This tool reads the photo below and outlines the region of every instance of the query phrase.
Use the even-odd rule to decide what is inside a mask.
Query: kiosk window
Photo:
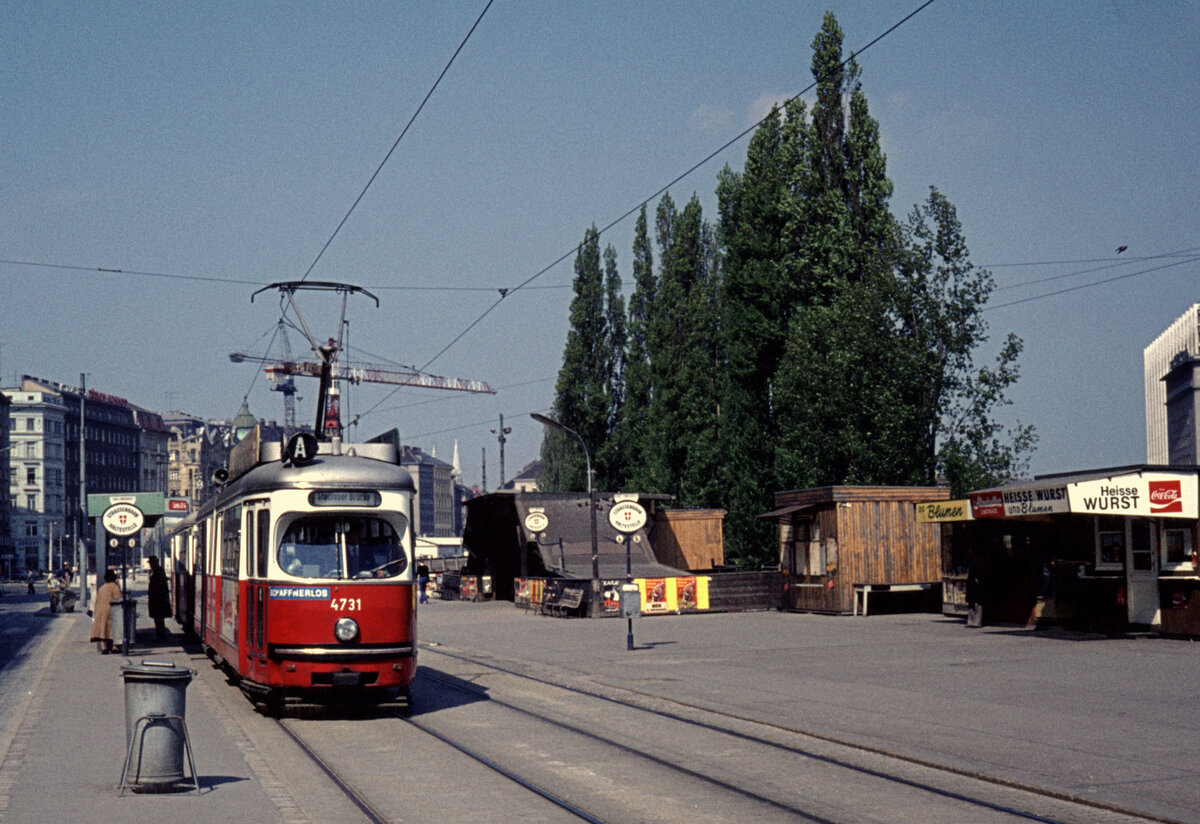
[[[1164,529],[1163,534],[1163,567],[1191,565],[1192,541],[1191,529]]]
[[[1118,568],[1123,566],[1125,553],[1125,538],[1124,519],[1115,517],[1099,516],[1097,526],[1097,568]]]

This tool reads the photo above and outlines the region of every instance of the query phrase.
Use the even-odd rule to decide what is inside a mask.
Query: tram
[[[337,438],[325,442],[303,432],[283,443],[262,441],[257,428],[233,449],[217,495],[184,520],[171,534],[174,600],[178,623],[199,638],[207,653],[234,676],[245,694],[263,710],[275,714],[292,706],[383,703],[405,700],[416,671],[416,586],[412,513],[415,488],[392,443],[344,444]]]

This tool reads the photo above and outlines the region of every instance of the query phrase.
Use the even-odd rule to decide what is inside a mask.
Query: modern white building
[[[1185,358],[1200,358],[1200,302],[1193,305],[1156,338],[1143,352],[1144,368],[1146,424],[1146,463],[1161,465],[1170,464],[1171,446],[1168,422],[1166,377],[1178,363],[1181,355]]]

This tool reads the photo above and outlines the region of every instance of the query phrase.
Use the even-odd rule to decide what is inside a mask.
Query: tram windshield
[[[394,578],[403,574],[408,567],[408,558],[397,531],[389,521],[376,517],[324,515],[305,516],[291,523],[281,538],[277,554],[278,565],[286,574],[302,578],[329,578],[352,579]]]

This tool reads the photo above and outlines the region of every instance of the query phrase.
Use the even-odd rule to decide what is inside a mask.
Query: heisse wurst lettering
[[[1091,497],[1084,497],[1084,505],[1088,511],[1125,511],[1137,509],[1141,491],[1134,487],[1108,486],[1100,486],[1099,495]]]
[[[1042,489],[1024,489],[1003,492],[1003,499],[1006,504],[1051,501],[1060,501],[1066,499],[1066,487],[1057,487]]]

